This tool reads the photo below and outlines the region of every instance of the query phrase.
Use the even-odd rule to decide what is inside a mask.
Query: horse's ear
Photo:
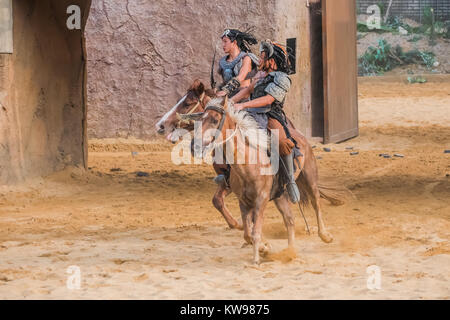
[[[227,109],[228,105],[228,95],[226,95],[224,101],[223,108],[226,109]]]
[[[191,90],[199,97],[205,92],[205,87],[203,83],[200,80],[196,79],[192,85],[190,89]]]

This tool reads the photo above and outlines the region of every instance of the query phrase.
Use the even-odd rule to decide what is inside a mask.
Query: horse
[[[175,143],[178,139],[177,135],[173,134],[176,129],[185,129],[191,131],[194,129],[192,120],[198,119],[203,113],[207,104],[216,97],[214,90],[205,88],[205,86],[200,80],[196,79],[189,88],[184,96],[166,113],[161,118],[155,125],[158,135],[165,135],[170,142]],[[299,178],[299,183],[303,186],[300,190],[303,205],[309,203],[309,198],[313,199],[312,204],[316,211],[320,210],[320,205],[318,199],[322,197],[334,205],[339,205],[343,204],[342,196],[348,191],[329,183],[327,184],[318,182],[318,172],[317,167],[312,149],[305,137],[296,129],[290,120],[288,120],[288,126],[292,135],[296,140],[299,147],[304,155],[305,166]],[[223,188],[220,185],[214,194],[212,201],[214,207],[220,212],[231,229],[243,230],[243,224],[235,219],[226,206],[224,199],[232,192],[231,188]],[[219,175],[221,173],[215,164],[214,168]],[[283,210],[284,205],[280,203],[279,211]],[[329,241],[329,237],[327,237],[323,234],[325,240]]]
[[[274,173],[261,175],[261,169],[267,166],[267,160],[256,163],[231,161],[230,188],[239,200],[244,232],[244,240],[249,244],[253,245],[253,263],[260,264],[259,252],[265,250],[261,245],[263,218],[263,213],[272,193],[272,188],[274,184]],[[251,148],[267,146],[268,135],[262,143],[255,140],[250,131],[258,129],[258,123],[244,111],[234,111],[233,103],[226,98],[217,98],[210,100],[203,113],[193,118],[201,118],[202,144],[203,151],[215,145],[217,140],[222,142],[223,153],[227,154],[226,146],[223,142],[229,140],[230,136],[226,137],[226,132],[233,132],[232,138],[236,141],[235,145],[245,145],[245,150],[233,150],[234,156],[244,152],[246,161],[250,157],[249,152]],[[315,211],[317,220],[319,237],[326,243],[332,242],[333,237],[326,229],[323,221],[320,200],[321,194],[326,195],[320,189],[318,183],[318,172],[314,155],[311,147],[304,137],[294,132],[296,139],[303,154],[302,158],[296,171],[296,183],[299,188],[303,205],[310,199]],[[293,249],[295,240],[295,229],[294,216],[290,208],[290,203],[286,190],[282,195],[274,199],[275,205],[282,215],[288,234],[288,247]],[[258,154],[263,157],[269,156],[263,152]],[[340,201],[336,197],[329,200]],[[215,135],[210,133],[216,131]]]

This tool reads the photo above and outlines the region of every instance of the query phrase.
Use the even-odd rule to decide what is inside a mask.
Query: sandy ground
[[[264,236],[273,246],[272,252],[258,268],[251,265],[251,247],[241,248],[243,242],[242,232],[228,229],[220,215],[210,204],[214,189],[212,168],[205,165],[174,166],[170,160],[171,145],[159,141],[91,141],[88,172],[74,168],[16,187],[0,187],[0,298],[5,299],[81,299],[129,298],[144,299],[353,299],[450,299],[450,177],[450,154],[444,154],[444,149],[450,149],[450,78],[440,78],[434,82],[410,85],[394,80],[383,82],[378,79],[362,79],[359,85],[361,133],[359,137],[340,144],[330,145],[332,153],[323,152],[319,143],[316,149],[322,178],[332,177],[352,190],[357,198],[337,208],[324,202],[325,221],[335,238],[333,243],[325,244],[317,237],[313,210],[307,209],[307,217],[315,234],[308,236],[299,213],[296,228],[296,253],[281,251],[287,247],[286,233],[281,218],[272,203],[266,211]],[[366,268],[372,265],[379,266],[381,273],[381,289],[368,290]],[[81,288],[73,290],[67,287],[69,266],[78,266],[81,273]],[[231,195],[226,201],[236,217],[239,213],[236,200]],[[381,158],[378,153],[401,153],[405,158]],[[360,154],[352,157],[345,148],[351,146]],[[148,171],[149,177],[137,177],[135,171]]]

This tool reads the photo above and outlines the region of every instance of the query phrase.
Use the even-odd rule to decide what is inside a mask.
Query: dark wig
[[[241,51],[245,52],[249,52],[251,51],[250,46],[256,44],[257,44],[257,40],[252,34],[245,32],[240,31],[236,29],[228,29],[222,34],[221,38],[226,37],[228,37],[232,42],[237,40],[237,44]]]

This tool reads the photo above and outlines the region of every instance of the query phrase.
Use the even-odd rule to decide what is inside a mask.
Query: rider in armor
[[[219,88],[218,96],[223,96],[227,95],[230,97],[234,96],[240,89],[249,85],[250,81],[248,76],[253,70],[256,71],[256,68],[259,63],[258,59],[250,50],[250,45],[253,45],[257,43],[256,38],[251,34],[234,29],[228,29],[221,35],[223,49],[226,55],[219,60],[219,72],[223,80],[223,84]]]
[[[221,75],[223,82],[219,87],[219,91],[216,96],[223,96],[227,95],[232,98],[241,89],[248,86],[250,82],[251,73],[256,73],[259,60],[255,54],[251,53],[250,46],[258,43],[256,39],[253,35],[246,32],[242,32],[236,29],[226,29],[221,37],[223,49],[226,55],[219,60],[219,74]],[[214,163],[214,169],[219,175],[213,179],[219,185],[225,188],[229,187],[228,179],[230,172],[230,166],[227,164],[218,164]]]
[[[236,110],[246,110],[257,121],[261,128],[278,129],[279,135],[279,153],[287,178],[287,189],[291,202],[296,203],[300,201],[300,194],[294,178],[294,152],[296,156],[301,155],[300,151],[296,146],[296,142],[292,137],[289,131],[286,116],[283,110],[286,95],[291,85],[291,80],[288,75],[290,72],[290,66],[287,53],[283,47],[269,41],[261,42],[260,51],[260,63],[259,68],[261,71],[253,78],[249,87],[239,92],[232,100],[236,102],[241,102],[234,105]],[[250,95],[250,101],[244,100]]]

